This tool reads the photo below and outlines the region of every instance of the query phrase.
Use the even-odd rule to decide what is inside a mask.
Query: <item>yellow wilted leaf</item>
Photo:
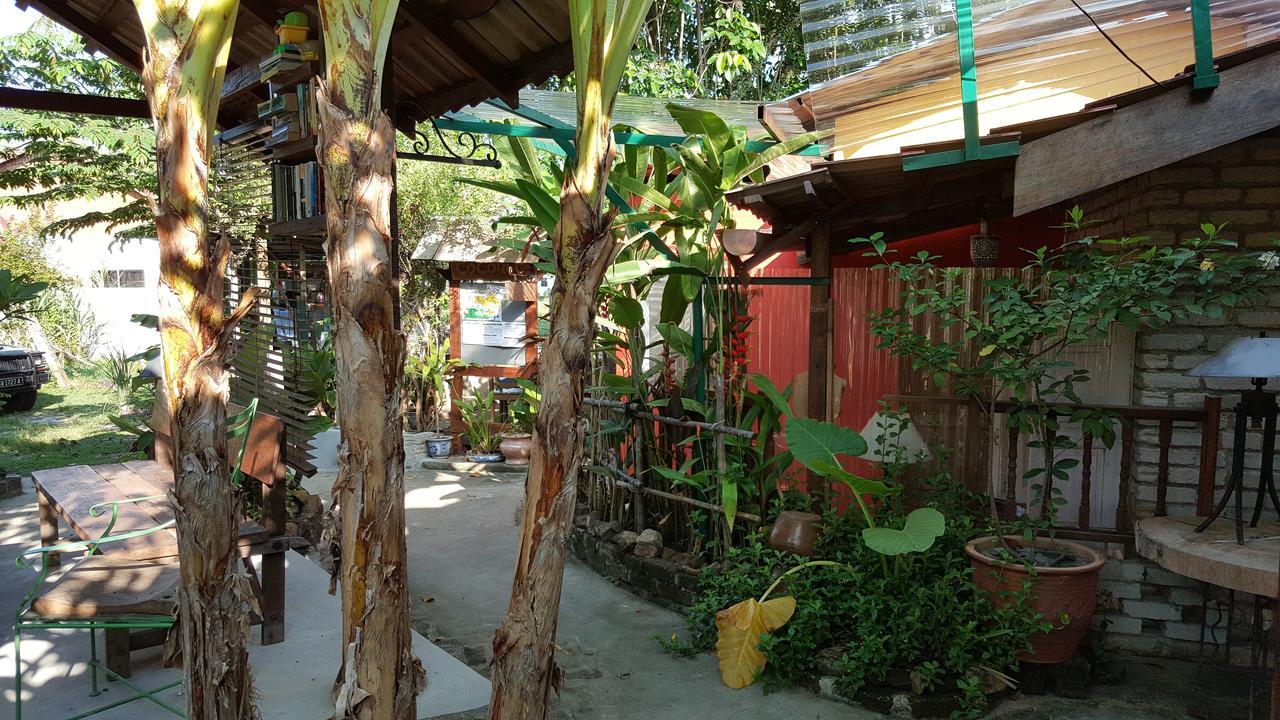
[[[718,637],[716,650],[723,682],[728,687],[736,689],[748,686],[765,666],[765,656],[758,647],[763,634],[785,625],[795,611],[795,599],[785,596],[761,603],[752,598],[745,600],[717,613],[716,618]]]

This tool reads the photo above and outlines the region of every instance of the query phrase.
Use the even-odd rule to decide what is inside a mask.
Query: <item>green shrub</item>
[[[980,499],[954,487],[944,474],[913,482],[926,486],[913,506],[931,506],[948,517],[947,530],[928,551],[904,555],[886,574],[881,556],[863,543],[860,518],[829,512],[824,520],[813,558],[840,562],[844,566],[815,568],[791,576],[775,595],[786,593],[797,599],[797,610],[788,624],[763,640],[767,663],[763,676],[765,692],[799,683],[815,674],[818,652],[835,645],[843,648],[838,686],[846,695],[881,682],[896,668],[913,672],[932,690],[957,690],[965,697],[965,715],[976,715],[986,707],[982,687],[991,671],[1008,672],[1016,667],[1016,655],[1027,646],[1027,638],[1043,622],[1029,609],[1025,591],[1000,610],[973,589],[970,563],[963,549],[967,541],[990,530]],[[693,647],[710,651],[716,643],[715,613],[747,597],[757,597],[781,573],[805,559],[770,549],[762,536],[755,535],[742,547],[730,549],[718,567],[708,569],[702,574],[701,593],[687,620]],[[877,520],[896,528],[912,507],[896,494],[877,512]]]

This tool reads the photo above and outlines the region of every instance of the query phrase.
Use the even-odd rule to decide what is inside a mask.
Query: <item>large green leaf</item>
[[[736,517],[738,502],[738,489],[736,477],[729,475],[724,475],[721,481],[721,501],[727,525],[729,530],[733,530]]]
[[[768,148],[755,157],[750,163],[737,174],[734,184],[735,186],[745,178],[753,176],[770,162],[783,156],[799,150],[819,140],[830,133],[817,131],[798,135]]]
[[[664,258],[652,258],[639,260],[629,260],[615,263],[606,271],[605,282],[609,285],[617,285],[629,283],[653,273],[656,269],[669,267],[676,264]]]
[[[684,357],[691,357],[693,353],[693,340],[691,335],[674,323],[664,322],[657,325],[657,330],[669,348]]]
[[[718,172],[722,162],[722,151],[733,143],[734,137],[729,127],[719,116],[712,112],[671,103],[667,105],[667,110],[687,135],[702,136],[703,151],[707,154],[708,164]]]
[[[621,172],[614,172],[610,178],[610,184],[619,189],[633,195],[639,196],[651,204],[669,212],[678,212],[679,208],[667,196],[642,182]]]
[[[668,276],[663,292],[659,320],[663,322],[679,324],[683,319],[685,314],[701,283],[700,279],[688,275],[677,274]]]
[[[855,495],[864,496],[884,496],[890,492],[890,488],[881,481],[863,477],[850,472],[838,465],[833,465],[823,461],[815,461],[812,469],[821,476],[844,483]]]
[[[560,210],[559,199],[541,186],[522,179],[516,179],[516,185],[522,193],[523,198],[548,233],[552,233],[560,220]]]
[[[774,406],[778,413],[788,418],[792,417],[793,413],[789,403],[791,388],[790,384],[785,394],[779,391],[774,383],[766,376],[759,374],[750,374],[749,379]]]
[[[797,460],[810,469],[820,474],[825,474],[824,470],[841,467],[839,455],[860,456],[867,451],[867,443],[859,434],[851,429],[830,423],[807,418],[791,418],[787,423],[785,432],[789,448]]]
[[[642,324],[644,319],[642,306],[638,301],[632,298],[623,296],[615,296],[609,300],[610,313],[613,320],[625,328],[635,328]]]
[[[897,555],[928,550],[945,530],[945,519],[942,513],[933,508],[926,507],[914,510],[907,516],[902,529],[882,527],[864,528],[862,537],[869,548],[883,555]]]

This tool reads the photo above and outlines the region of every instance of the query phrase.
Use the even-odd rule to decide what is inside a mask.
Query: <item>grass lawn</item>
[[[115,394],[95,369],[69,369],[72,385],[62,389],[52,382],[41,388],[35,408],[31,411],[11,413],[0,412],[0,468],[13,472],[28,473],[33,470],[79,464],[100,464],[143,458],[143,454],[129,451],[136,437],[117,429],[106,416],[117,411]]]

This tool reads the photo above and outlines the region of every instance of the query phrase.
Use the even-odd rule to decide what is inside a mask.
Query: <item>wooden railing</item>
[[[1057,418],[1061,419],[1080,409],[1106,410],[1117,418],[1118,475],[1117,502],[1112,527],[1093,527],[1092,493],[1094,482],[1094,454],[1101,446],[1100,441],[1089,432],[1082,432],[1078,448],[1080,452],[1080,500],[1076,508],[1077,523],[1070,525],[1059,525],[1058,537],[1095,541],[1131,543],[1135,513],[1131,500],[1136,491],[1135,468],[1138,447],[1137,428],[1139,424],[1154,424],[1156,431],[1155,495],[1154,515],[1167,515],[1170,480],[1170,458],[1175,424],[1190,425],[1199,429],[1198,464],[1195,501],[1196,515],[1207,515],[1211,510],[1214,498],[1221,420],[1221,399],[1207,395],[1200,408],[1160,408],[1135,406],[1055,404]],[[991,492],[999,492],[1010,511],[1015,507],[1018,488],[1024,469],[1019,468],[1023,441],[1017,428],[1006,429],[1007,445],[1002,477],[991,485]],[[964,408],[981,415],[981,405],[972,399],[937,396],[895,395],[884,398],[892,405],[924,410],[930,408]],[[994,404],[994,414],[1003,416],[1018,407],[1014,402],[1001,401]],[[965,432],[986,434],[986,429],[969,422]],[[994,470],[996,464],[989,459],[986,465]]]

